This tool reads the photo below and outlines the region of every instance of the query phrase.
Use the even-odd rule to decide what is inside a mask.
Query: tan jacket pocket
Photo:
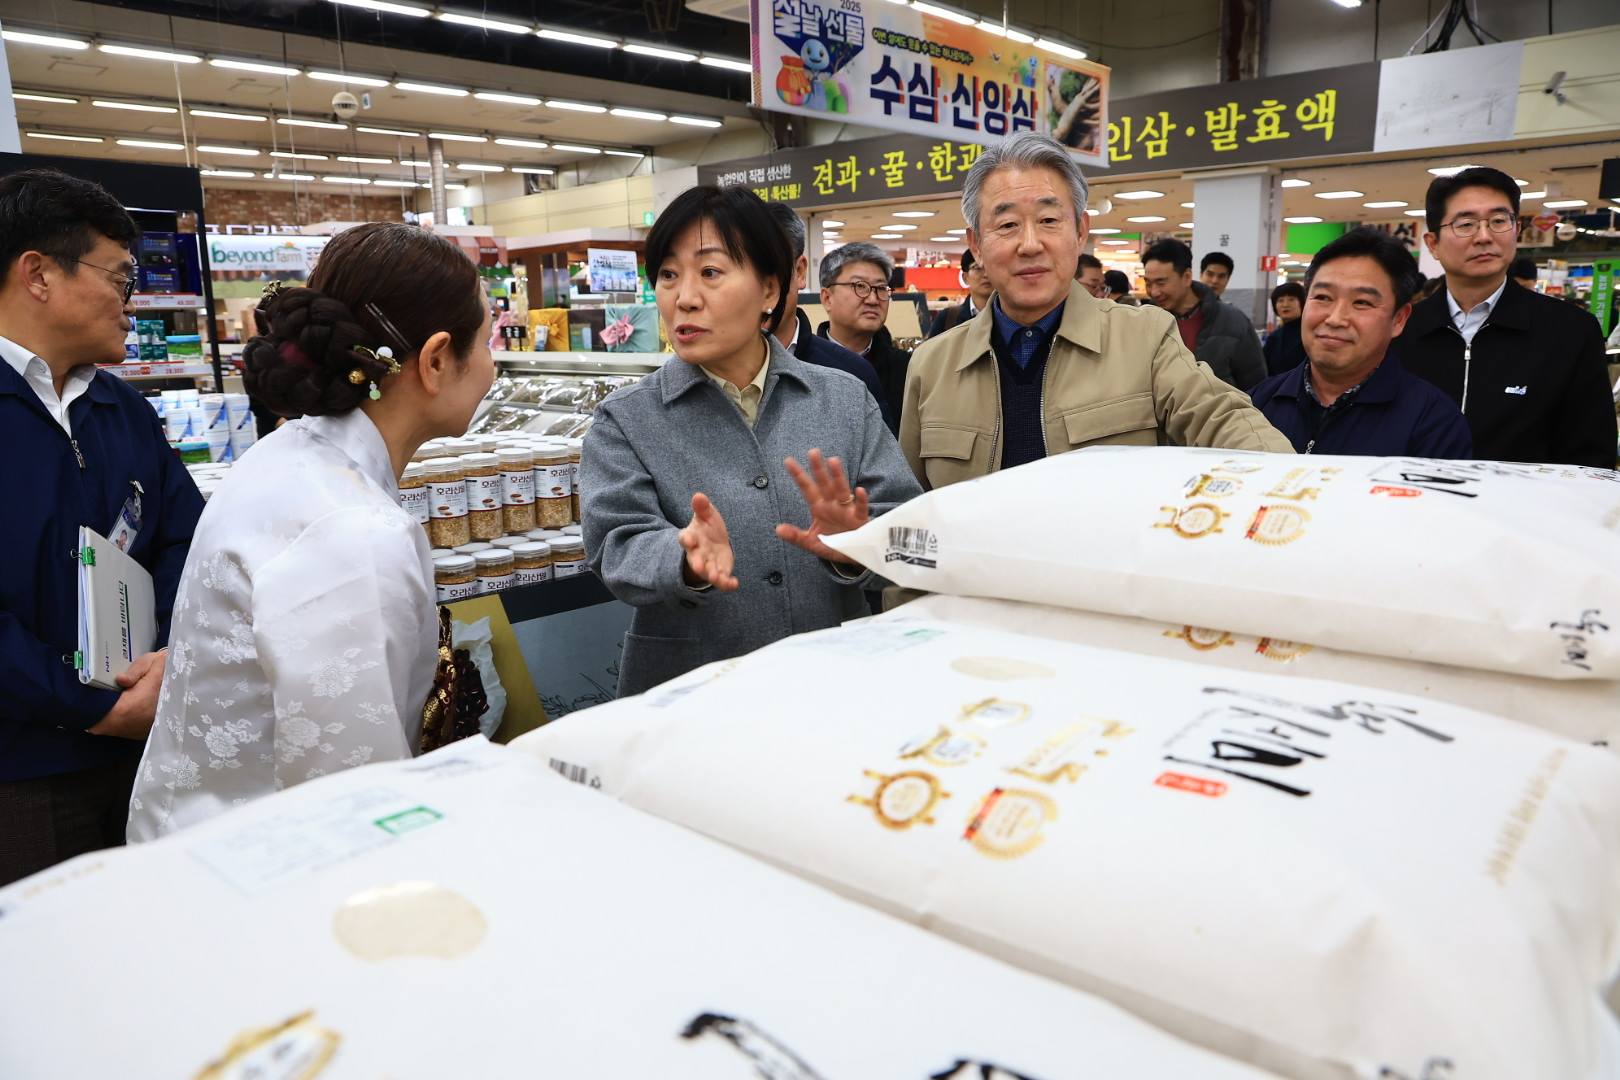
[[[988,468],[975,462],[975,452],[983,435],[971,429],[938,427],[925,427],[920,431],[919,452],[927,485],[931,488],[936,488],[982,475]]]
[[[1156,442],[1158,425],[1153,409],[1152,393],[1144,392],[1104,402],[1068,413],[1063,417],[1064,433],[1071,449],[1101,443],[1132,445],[1151,445]]]

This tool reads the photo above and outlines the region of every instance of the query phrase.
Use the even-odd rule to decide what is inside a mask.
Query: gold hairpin
[[[375,350],[362,346],[355,346],[353,351],[364,355],[386,366],[388,375],[397,375],[401,370],[401,365],[394,357],[392,349],[385,345]],[[362,368],[356,367],[347,375],[351,384],[358,386],[368,381],[368,377]],[[373,400],[379,400],[382,395],[374,380],[368,396]]]
[[[276,280],[268,283],[264,288],[261,295],[261,306],[275,298],[285,286],[285,282],[280,280]]]

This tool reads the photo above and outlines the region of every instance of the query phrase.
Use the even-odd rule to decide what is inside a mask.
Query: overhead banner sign
[[[948,141],[992,144],[1017,131],[1038,131],[1054,135],[1084,164],[1103,165],[1107,157],[1109,69],[1103,65],[1060,57],[1041,48],[884,0],[751,0],[753,105],[770,110],[900,131]]]
[[[980,144],[902,135],[782,150],[767,155],[698,167],[698,183],[723,187],[746,186],[762,199],[807,208],[895,198],[960,192],[969,168],[984,150]]]
[[[1347,67],[1184,89],[1114,101],[1108,129],[1109,169],[1123,173],[1242,165],[1374,150],[1380,65],[1367,63]]]
[[[204,238],[207,244],[210,270],[215,274],[238,273],[309,273],[330,238],[325,236],[262,236],[211,234]]]

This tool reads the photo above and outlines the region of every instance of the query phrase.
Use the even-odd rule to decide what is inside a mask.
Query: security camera
[[[1577,235],[1577,227],[1573,222],[1565,221],[1558,224],[1556,228],[1556,237],[1562,241],[1569,241],[1574,239]]]
[[[1545,86],[1543,92],[1549,96],[1553,96],[1559,105],[1565,104],[1567,99],[1561,88],[1567,77],[1567,71],[1559,70],[1552,75]]]
[[[341,119],[347,120],[356,116],[360,108],[360,104],[357,98],[351,93],[347,91],[339,91],[331,98],[331,106],[334,115]]]

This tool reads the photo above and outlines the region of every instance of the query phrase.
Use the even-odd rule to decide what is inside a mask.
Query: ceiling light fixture
[[[529,34],[532,28],[526,25],[469,15],[446,12],[441,12],[436,15],[438,20],[449,23],[514,34]]]
[[[487,101],[518,105],[532,107],[536,107],[542,104],[542,99],[532,96],[501,92],[477,91],[472,95],[477,99]]]
[[[465,190],[467,184],[451,182],[444,185],[447,190]],[[424,184],[424,188],[430,188],[432,184]]]
[[[151,105],[139,103],[110,101],[111,100],[94,99],[92,103],[94,107],[127,111],[143,112],[167,114],[174,114],[179,111],[175,107]]]
[[[1522,188],[1529,186],[1529,181],[1518,178],[1513,178],[1516,185]]]
[[[186,148],[184,144],[164,141],[120,138],[116,140],[118,145],[135,148],[174,151],[182,151]]]
[[[90,143],[101,143],[105,141],[100,137],[40,132],[26,132],[27,137],[45,140]]]
[[[499,145],[518,148],[539,149],[547,149],[550,144],[544,141],[505,137],[497,137],[494,141]]]
[[[1284,222],[1290,224],[1312,224],[1321,223],[1323,219],[1317,216],[1290,216],[1282,218]]]
[[[536,35],[544,39],[569,43],[604,49],[612,49],[620,46],[618,40],[546,28],[540,28],[535,31]]]
[[[1545,198],[1547,194],[1546,189],[1542,189],[1533,192],[1527,191],[1520,194],[1521,201],[1541,200]]]
[[[406,91],[446,97],[464,97],[469,96],[469,91],[461,88],[419,83],[411,81],[396,81],[392,84],[397,89]]]
[[[598,148],[574,144],[560,143],[553,143],[551,148],[561,151],[582,153],[589,154],[601,154],[602,151]]]
[[[1195,203],[1190,201],[1188,202],[1184,202],[1179,204],[1180,208],[1187,209],[1195,209]]]
[[[421,132],[398,129],[361,126],[356,126],[355,131],[361,133],[408,138],[420,137]]]
[[[843,227],[846,223],[844,221],[835,219],[824,219],[819,223],[823,229],[834,229]]]
[[[1139,201],[1163,197],[1164,193],[1149,188],[1116,193],[1113,198],[1120,200]]]
[[[965,228],[955,228],[944,230],[948,233],[955,235],[964,235],[969,231]]]
[[[1162,222],[1166,220],[1164,216],[1148,215],[1138,216],[1127,217],[1126,221],[1130,223],[1146,224]]]
[[[398,164],[408,168],[430,168],[432,162],[405,158],[398,159]]]
[[[1195,228],[1195,224],[1192,222],[1177,223],[1179,228],[1187,229],[1191,229]]]
[[[37,102],[51,104],[73,105],[78,104],[79,99],[75,98],[23,92],[12,92],[14,100]]]
[[[1365,208],[1374,209],[1385,209],[1404,208],[1408,206],[1409,202],[1398,200],[1381,200],[1369,202],[1363,204]]]
[[[931,15],[963,25],[972,26],[978,22],[976,17],[958,12],[929,3],[924,0],[914,0],[911,4],[912,9],[927,15]]]
[[[1421,209],[1415,210],[1410,209],[1403,212],[1406,216],[1421,217],[1426,217],[1426,211]]]
[[[722,123],[716,120],[691,116],[673,115],[669,117],[669,122],[682,125],[709,128],[722,128]]]
[[[1338,200],[1360,198],[1364,196],[1364,192],[1347,189],[1345,190],[1313,193],[1314,197],[1326,200]]]
[[[225,69],[246,71],[290,77],[299,75],[300,71],[296,68],[256,61],[250,61],[226,58],[215,58],[208,61],[210,66]]]
[[[560,110],[596,114],[602,114],[608,111],[605,106],[564,100],[548,99],[545,103],[547,107]]]
[[[961,240],[957,237],[947,235],[945,236],[935,236],[929,238],[931,242],[954,243]]]
[[[1286,178],[1281,181],[1280,186],[1283,188],[1299,188],[1311,186],[1311,182],[1300,178]]]
[[[200,145],[196,148],[199,153],[209,153],[245,157],[256,157],[260,155],[260,151],[256,149],[215,145]]]
[[[640,159],[646,155],[642,152],[622,150],[618,149],[607,148],[603,151],[604,155]]]
[[[615,107],[609,110],[612,115],[625,118],[655,121],[664,121],[668,119],[668,114],[653,111],[630,108]]]
[[[1088,54],[1083,50],[1058,42],[1043,38],[1037,38],[1034,43],[1038,47],[1070,59],[1081,60],[1086,59]]]
[[[132,46],[104,43],[98,45],[98,49],[109,54],[135,58],[148,59],[179,64],[197,64],[201,62],[201,57],[195,54]]]
[[[1035,36],[1027,33],[1023,31],[1008,27],[1005,36],[1010,40],[1023,44],[1033,44],[1036,40]]]
[[[89,43],[81,40],[52,35],[7,29],[0,32],[0,37],[9,42],[38,45],[81,51],[89,48]]]
[[[268,172],[262,174],[262,178],[272,180],[303,181],[313,182],[316,178],[313,174]]]
[[[321,177],[322,182],[337,184],[342,184],[359,186],[363,186],[371,184],[371,180],[366,178],[332,175]]]
[[[313,120],[291,117],[277,117],[276,122],[282,125],[296,127],[345,131],[349,129],[346,123]]]
[[[884,223],[883,228],[887,231],[895,232],[908,231],[914,231],[919,227],[912,224]]]
[[[377,179],[373,181],[373,186],[378,186],[400,188],[414,188],[418,187],[418,183],[412,180]]]
[[[481,135],[472,135],[450,132],[430,131],[427,136],[431,139],[437,139],[443,141],[474,143],[487,143],[490,139]]]
[[[1098,227],[1090,230],[1091,234],[1096,235],[1112,235],[1122,233],[1121,229],[1113,227]]]
[[[1450,177],[1467,169],[1480,167],[1473,164],[1460,164],[1458,165],[1443,166],[1428,169],[1427,172],[1438,177]]]
[[[306,73],[307,77],[317,81],[339,83],[367,87],[380,88],[388,86],[388,80],[376,77],[355,75],[338,72],[312,71]]]
[[[880,233],[875,233],[871,235],[873,239],[882,240],[894,240],[903,239],[902,234]]]
[[[549,168],[521,166],[513,166],[510,171],[519,174],[548,175],[554,175],[554,170]]]
[[[1135,242],[1131,240],[1121,239],[1106,239],[1099,242],[1104,245],[1116,246],[1129,245]]]
[[[213,169],[202,169],[199,173],[203,176],[250,179],[257,175],[251,170]]]
[[[189,109],[190,116],[249,122],[267,122],[267,117],[259,115],[202,109]]]
[[[894,212],[892,216],[899,218],[927,218],[936,216],[936,212],[930,211],[909,210]]]
[[[430,9],[413,5],[390,2],[386,0],[329,0],[335,5],[417,18],[424,18],[432,14]]]
[[[708,56],[702,56],[699,61],[702,65],[746,73],[752,73],[752,66],[747,62],[722,57]]]
[[[623,46],[624,51],[640,55],[685,62],[689,62],[697,59],[697,54],[674,49],[626,42]]]
[[[1547,209],[1570,209],[1584,207],[1588,205],[1588,201],[1583,199],[1561,199],[1557,200],[1545,201],[1542,206]]]
[[[360,164],[377,164],[386,165],[393,164],[393,159],[385,157],[353,156],[339,156],[335,159],[340,162]]]
[[[463,162],[457,164],[456,168],[465,171],[469,171],[489,173],[500,173],[505,171],[504,166],[473,162]]]
[[[321,154],[304,153],[285,151],[271,151],[270,156],[275,158],[293,160],[316,160],[323,161],[328,160],[328,156]]]

